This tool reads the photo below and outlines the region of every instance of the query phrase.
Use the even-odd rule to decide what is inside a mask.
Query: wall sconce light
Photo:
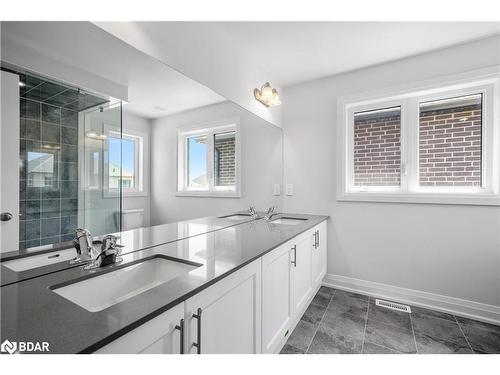
[[[260,89],[256,88],[254,90],[254,95],[255,99],[267,107],[276,106],[281,104],[281,99],[280,101],[279,95],[276,89],[272,88],[269,82],[266,82]]]

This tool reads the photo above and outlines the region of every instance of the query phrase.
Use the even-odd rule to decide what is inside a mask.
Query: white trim
[[[500,196],[492,194],[475,195],[469,194],[449,194],[429,193],[407,194],[389,194],[364,192],[359,194],[353,193],[346,194],[338,193],[337,196],[337,201],[350,201],[355,202],[359,201],[364,202],[379,202],[402,203],[413,203],[417,204],[421,203],[430,204],[441,204],[464,205],[491,206],[500,206]]]
[[[241,144],[240,119],[236,117],[188,126],[180,127],[177,131],[177,187],[176,196],[185,197],[208,197],[231,198],[241,198]],[[226,131],[235,131],[235,184],[234,189],[230,189],[214,186],[214,172],[213,135]],[[196,136],[197,135],[203,135],[207,137],[207,173],[208,185],[207,189],[199,190],[186,188],[187,174],[187,152],[186,141],[188,137]]]
[[[133,129],[122,129],[122,139],[130,139],[134,141],[136,146],[135,149],[135,155],[134,159],[135,165],[135,188],[122,188],[122,197],[132,197],[149,196],[148,187],[146,181],[147,180],[146,173],[146,159],[144,154],[147,149],[149,141],[148,137],[149,137],[148,133]]]
[[[447,204],[482,205],[500,205],[500,131],[499,127],[500,119],[500,66],[489,68],[398,87],[380,90],[366,94],[345,96],[338,99],[337,107],[338,153],[337,201],[362,201],[385,202]],[[418,186],[418,104],[423,101],[441,99],[448,96],[461,96],[476,93],[483,93],[483,160],[482,167],[483,187],[475,189],[471,188],[457,189],[424,188]],[[352,181],[353,139],[353,130],[352,121],[354,113],[363,111],[396,106],[401,106],[401,187],[365,188],[361,189],[351,186],[348,181]]]
[[[371,296],[431,309],[478,320],[496,324],[500,324],[500,306],[491,305],[473,301],[411,289],[405,288],[364,280],[338,275],[330,274],[326,274],[324,279],[322,285],[334,288],[363,294]]]
[[[174,196],[183,197],[197,197],[204,198],[202,197],[215,198],[239,198],[242,196],[241,195],[235,192],[215,191],[207,191],[203,190],[203,191],[192,190],[190,191],[177,191]]]

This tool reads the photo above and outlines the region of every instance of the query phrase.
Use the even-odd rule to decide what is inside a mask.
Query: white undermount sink
[[[68,261],[76,257],[76,250],[72,248],[51,252],[38,255],[34,255],[2,262],[2,266],[3,265],[13,271],[18,272],[24,271],[40,267],[55,264],[61,262]]]
[[[93,277],[61,287],[54,286],[52,289],[55,293],[82,307],[91,312],[97,312],[128,299],[191,271],[199,266],[171,260],[158,256],[157,257],[124,267],[117,270]]]
[[[271,221],[271,223],[277,224],[290,225],[297,225],[307,220],[308,219],[300,218],[282,217]]]

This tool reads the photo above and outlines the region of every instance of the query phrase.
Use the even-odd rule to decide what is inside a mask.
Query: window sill
[[[137,191],[127,192],[123,191],[122,194],[123,197],[146,197],[149,195],[148,192],[142,191]]]
[[[122,191],[121,196],[122,198],[147,197],[149,196],[149,193],[144,191],[136,191],[128,192]],[[120,192],[103,191],[103,198],[106,199],[113,199],[120,198]]]
[[[203,191],[177,191],[175,195],[179,197],[192,197],[215,198],[240,198],[241,194],[238,192],[227,192],[223,191],[219,192],[211,191],[213,192]]]
[[[479,194],[459,194],[437,193],[417,193],[413,194],[403,193],[386,193],[364,192],[345,192],[337,195],[337,201],[366,202],[396,203],[437,204],[464,205],[491,206],[500,206],[500,195],[496,194],[483,193]]]

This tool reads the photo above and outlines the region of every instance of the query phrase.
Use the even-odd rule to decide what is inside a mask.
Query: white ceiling
[[[236,43],[259,63],[277,85],[285,86],[386,62],[481,38],[500,32],[500,23],[496,22],[403,22],[392,23],[387,22],[224,22],[218,24],[233,38]]]
[[[125,77],[128,88],[128,103],[123,107],[124,111],[148,118],[157,118],[192,109],[226,101],[226,99],[207,87],[187,77],[154,58],[147,55],[131,46],[110,35],[107,45],[114,52],[107,54],[108,66],[115,70],[119,70],[121,75]],[[106,33],[98,28],[98,33]]]
[[[226,101],[226,99],[205,86],[181,74],[164,64],[134,49],[134,55],[128,66],[129,103],[123,107],[126,112],[134,113],[147,118],[157,118],[188,110]]]
[[[84,74],[88,72],[128,87],[128,104],[124,106],[124,110],[148,118],[156,118],[191,109],[225,101],[227,100],[205,86],[187,77],[166,65],[136,49],[89,22],[2,22],[2,41],[10,40],[15,44],[23,45],[33,50],[34,56],[45,55],[76,68]]]

